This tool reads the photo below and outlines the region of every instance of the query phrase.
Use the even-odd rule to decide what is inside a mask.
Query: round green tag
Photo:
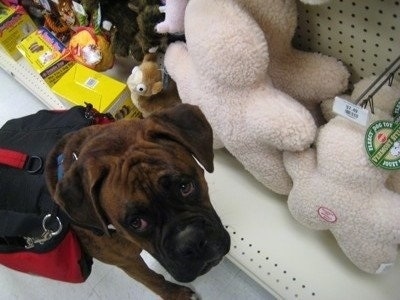
[[[370,125],[366,132],[365,139],[365,147],[371,162],[375,165],[382,168],[390,170],[396,170],[400,169],[400,123],[396,123],[391,121],[377,121]]]

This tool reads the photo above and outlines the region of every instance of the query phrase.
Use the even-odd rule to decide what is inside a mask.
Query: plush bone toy
[[[232,0],[190,0],[186,8],[185,23],[185,33],[188,45],[180,42],[169,45],[165,58],[165,65],[169,74],[177,83],[179,93],[183,102],[199,105],[211,124],[216,135],[222,143],[244,166],[256,178],[266,186],[277,193],[288,194],[292,185],[291,180],[283,167],[282,150],[299,151],[307,148],[314,141],[316,126],[310,113],[298,102],[286,94],[274,88],[267,74],[269,58],[267,45],[264,34],[251,16]]]
[[[393,265],[396,259],[400,242],[400,195],[391,191],[384,186],[390,172],[376,167],[368,160],[364,146],[365,128],[338,115],[322,128],[319,133],[316,144],[316,148],[296,153],[284,152],[284,159],[285,166],[294,183],[288,198],[288,205],[291,213],[297,221],[310,228],[320,230],[330,230],[334,236],[338,244],[345,254],[357,267],[366,272],[373,273],[381,273]]]
[[[364,144],[366,128],[340,116],[333,117],[324,106],[323,111],[330,121],[320,129],[316,142],[316,149],[309,149],[303,152],[294,153],[284,152],[284,164],[293,181],[293,187],[288,198],[289,209],[294,218],[302,224],[312,229],[321,230],[330,230],[345,254],[357,267],[366,272],[373,273],[380,273],[389,269],[395,262],[400,242],[400,194],[394,192],[389,186],[398,183],[398,176],[390,179],[395,173],[374,166],[368,159]],[[375,106],[386,107],[393,106],[399,91],[397,87],[399,83],[394,81],[392,87],[385,86],[374,96],[375,110],[375,115],[372,120],[391,118],[389,114]],[[368,78],[356,84],[351,98],[356,99],[369,85],[376,78]]]
[[[380,119],[390,120],[393,119],[393,111],[397,102],[400,102],[400,82],[395,78],[391,81],[391,85],[387,84],[383,85],[373,97],[374,110]],[[354,103],[359,97],[377,78],[377,76],[372,76],[361,80],[355,84],[351,95],[342,95],[342,98],[348,99]],[[391,171],[387,181],[386,186],[391,190],[400,193],[400,170],[396,171]],[[326,120],[332,119],[335,115],[332,111],[333,99],[332,100],[321,102],[321,110]]]

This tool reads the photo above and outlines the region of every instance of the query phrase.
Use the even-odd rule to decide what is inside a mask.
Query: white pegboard
[[[348,67],[351,73],[351,82],[355,83],[361,79],[373,75],[379,75],[400,53],[400,0],[332,0],[326,4],[318,6],[306,5],[298,2],[298,28],[293,42],[295,47],[307,51],[315,51],[335,57],[343,61]]]

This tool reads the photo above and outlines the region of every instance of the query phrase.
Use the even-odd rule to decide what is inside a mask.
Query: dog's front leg
[[[115,265],[125,271],[131,277],[144,285],[162,298],[168,300],[193,300],[198,298],[194,292],[190,288],[169,282],[161,275],[150,269],[140,255],[142,249],[135,244],[115,234],[108,236],[97,236],[86,230],[75,228],[82,245],[87,253],[93,257],[107,264]]]
[[[168,281],[161,275],[148,268],[148,267],[141,257],[139,256],[135,262],[135,263],[122,266],[118,266],[130,276],[139,282],[140,282],[146,286],[161,297],[166,300],[185,300],[189,299],[194,300],[198,298],[194,292],[189,288],[176,284],[172,283]]]

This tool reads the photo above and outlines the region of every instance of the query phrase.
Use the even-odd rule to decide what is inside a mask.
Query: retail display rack
[[[376,275],[366,274],[355,267],[341,251],[332,235],[326,231],[313,231],[302,226],[292,218],[286,204],[286,197],[276,195],[257,182],[239,163],[224,150],[217,150],[215,154],[215,172],[207,175],[212,201],[231,235],[232,245],[228,258],[279,299],[381,299],[400,299],[400,261],[387,273]],[[379,75],[391,61],[399,55],[400,45],[400,5],[398,0],[333,0],[321,6],[310,6],[299,3],[299,25],[294,41],[296,47],[309,51],[318,51],[341,59],[349,68],[352,74],[351,79],[352,83],[371,75]],[[64,107],[36,72],[22,59],[16,62],[0,50],[0,66],[10,74],[50,108],[59,109]],[[127,78],[131,66],[121,65],[111,72],[111,76]]]

